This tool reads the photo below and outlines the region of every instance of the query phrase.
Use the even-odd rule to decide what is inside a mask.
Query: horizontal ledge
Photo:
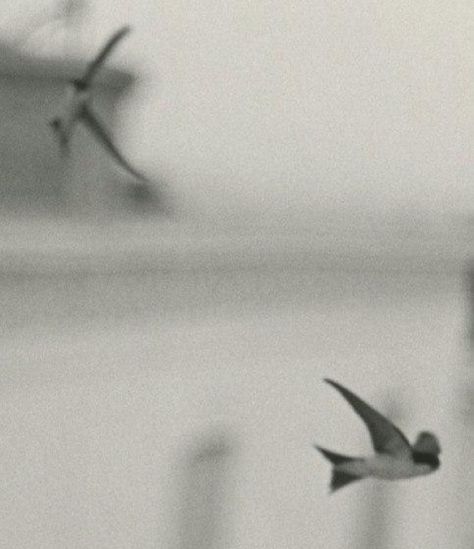
[[[82,74],[88,65],[88,61],[77,58],[51,57],[35,56],[0,43],[0,77],[3,76],[27,78],[50,79],[66,81],[76,78]],[[97,78],[97,83],[102,86],[124,90],[134,84],[136,80],[135,75],[127,70],[111,67],[104,67]]]
[[[459,270],[474,258],[470,236],[460,231],[441,232],[433,230],[413,235],[401,235],[392,230],[379,230],[339,226],[330,228],[315,227],[305,230],[274,231],[269,227],[244,231],[224,231],[200,230],[190,225],[161,222],[131,221],[114,221],[97,223],[62,221],[2,222],[0,227],[0,274],[55,275],[59,274],[164,271],[277,268],[295,269],[310,268],[388,269],[393,270],[428,269]]]

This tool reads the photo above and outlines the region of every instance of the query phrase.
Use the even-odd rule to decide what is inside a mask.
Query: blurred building
[[[70,157],[67,162],[60,156],[57,143],[48,122],[61,109],[67,82],[82,73],[87,63],[78,60],[36,57],[3,43],[0,47],[0,107],[3,114],[0,148],[2,167],[0,178],[0,210],[5,215],[29,214],[66,215],[93,211],[100,213],[106,210],[136,210],[140,213],[157,205],[152,202],[157,198],[152,189],[138,184],[117,167],[108,155],[88,131],[79,124],[73,137]],[[112,136],[116,128],[117,110],[122,99],[132,90],[135,78],[130,72],[106,67],[98,75],[93,104]]]
[[[389,549],[450,547],[464,549],[469,495],[462,493],[465,425],[460,421],[457,396],[467,328],[463,268],[468,248],[451,236],[396,240],[391,233],[357,235],[353,228],[335,241],[314,232],[305,236],[271,233],[220,236],[144,223],[75,224],[55,222],[48,225],[9,226],[2,232],[0,271],[2,395],[0,400],[2,544],[6,547],[204,547],[212,537],[212,547],[331,548],[372,547],[371,540]],[[401,409],[399,424],[412,441],[420,429],[431,429],[439,435],[443,449],[441,471],[429,477],[389,485],[382,493],[368,480],[328,497],[329,466],[311,446],[316,442],[343,453],[359,454],[371,450],[365,427],[341,398],[321,381],[328,375],[346,384],[383,411],[389,396]],[[203,442],[206,451],[185,457],[187,448],[217,426],[231,441],[221,453]],[[232,446],[236,434],[238,453]]]
[[[75,137],[71,163],[62,163],[47,123],[61,102],[66,81],[82,71],[83,64],[28,57],[3,45],[0,57],[0,104],[4,114],[1,127],[0,314],[0,392],[0,484],[1,548],[203,548],[340,549],[359,548],[396,549],[443,548],[464,549],[470,546],[471,493],[465,490],[464,467],[472,450],[465,443],[472,426],[461,420],[458,387],[464,382],[468,325],[465,265],[472,256],[471,238],[452,225],[428,223],[422,218],[391,223],[381,214],[376,222],[330,216],[296,232],[284,223],[254,231],[219,232],[215,227],[165,224],[153,218],[100,215],[117,205],[119,188],[136,204],[149,205],[148,189],[118,184],[120,177],[110,159],[80,127]],[[432,476],[386,486],[364,481],[328,497],[329,466],[311,446],[316,442],[343,453],[358,454],[371,451],[366,429],[341,398],[321,382],[326,375],[341,381],[382,411],[386,402],[397,403],[398,423],[412,441],[421,428],[436,431],[443,447],[441,470]],[[133,88],[134,76],[122,71],[106,70],[98,82],[97,109],[113,131],[120,100]],[[75,217],[71,212],[98,211],[97,217]]]

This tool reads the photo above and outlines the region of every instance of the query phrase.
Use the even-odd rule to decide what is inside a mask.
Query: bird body
[[[338,466],[338,469],[343,472],[361,477],[373,477],[388,480],[398,480],[427,474],[432,472],[432,468],[426,464],[413,464],[412,460],[381,454],[355,459],[347,462]]]
[[[66,90],[66,96],[64,106],[61,114],[58,118],[63,132],[68,138],[68,141],[72,136],[73,130],[76,122],[80,119],[82,112],[90,97],[90,90],[78,90],[73,83],[70,83]]]
[[[431,433],[424,431],[420,433],[414,445],[410,445],[404,434],[386,418],[346,388],[330,379],[324,380],[337,389],[365,422],[371,436],[375,454],[367,457],[354,457],[338,454],[316,445],[315,446],[333,465],[332,477],[330,487],[334,491],[354,481],[369,477],[387,480],[395,480],[406,479],[429,474],[438,469],[440,465],[438,456],[441,451],[437,438]]]
[[[63,111],[59,115],[52,119],[50,123],[58,139],[62,154],[67,155],[69,151],[69,144],[77,123],[82,122],[120,166],[138,179],[147,181],[143,175],[132,167],[119,151],[106,131],[91,107],[92,92],[91,85],[95,76],[107,57],[118,42],[131,30],[126,25],[114,33],[106,43],[95,58],[89,65],[84,75],[80,78],[71,81],[68,86]]]

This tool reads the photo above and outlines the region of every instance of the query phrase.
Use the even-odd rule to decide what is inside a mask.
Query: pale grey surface
[[[474,201],[472,143],[473,136],[471,3],[466,0],[381,3],[322,0],[274,0],[219,2],[213,0],[178,2],[171,0],[98,0],[90,3],[91,12],[66,44],[57,24],[32,40],[36,51],[94,53],[111,31],[126,22],[134,26],[134,31],[114,54],[109,63],[129,64],[143,75],[143,83],[123,114],[123,146],[136,164],[156,171],[172,184],[188,211],[242,222],[242,215],[268,218],[307,215],[324,210],[386,211],[471,214]],[[5,36],[11,36],[38,7],[37,1],[24,0],[3,6],[1,21]]]
[[[46,53],[93,53],[110,31],[127,20],[136,30],[117,52],[113,62],[126,62],[143,71],[145,82],[123,115],[123,144],[133,160],[163,175],[181,200],[182,223],[118,223],[105,216],[59,223],[39,218],[2,217],[0,236],[2,398],[0,408],[0,507],[2,548],[177,547],[185,514],[181,489],[185,448],[217,427],[230,437],[230,457],[219,534],[223,548],[350,548],[376,520],[369,509],[376,486],[361,482],[328,499],[329,466],[312,448],[313,441],[346,453],[366,452],[370,446],[364,427],[346,404],[321,379],[331,375],[382,410],[390,396],[400,405],[399,423],[411,440],[420,428],[432,429],[440,435],[442,467],[435,476],[389,486],[381,499],[390,511],[389,549],[465,548],[474,482],[462,464],[473,460],[472,432],[461,422],[459,388],[467,386],[467,304],[463,279],[465,262],[472,258],[472,229],[467,222],[474,202],[471,153],[470,45],[467,2],[361,3],[358,11],[350,2],[189,2],[115,1],[94,1],[91,17],[70,43],[60,31],[50,42],[42,33],[31,46]],[[13,9],[1,13],[5,36],[11,36]]]
[[[401,405],[400,424],[412,439],[420,428],[434,429],[441,437],[443,465],[437,475],[389,487],[392,525],[389,548],[461,547],[471,505],[459,495],[466,486],[460,460],[469,452],[455,394],[462,373],[466,323],[462,273],[452,269],[374,268],[372,260],[357,264],[348,256],[345,263],[322,268],[281,258],[277,265],[253,259],[245,266],[245,250],[236,264],[234,252],[218,262],[196,263],[195,269],[156,265],[146,270],[97,259],[99,270],[73,261],[65,271],[24,275],[4,269],[3,288],[8,281],[8,307],[1,310],[5,320],[17,316],[2,339],[3,391],[0,431],[4,449],[0,454],[2,547],[176,547],[183,518],[180,494],[183,449],[215,426],[238,442],[226,482],[226,500],[219,531],[222,547],[325,547],[336,549],[350,548],[371,520],[366,507],[374,487],[367,481],[328,498],[329,467],[311,446],[314,441],[347,453],[363,453],[371,447],[363,425],[344,402],[321,381],[327,375],[339,380],[382,409],[389,395]],[[18,314],[30,305],[32,315]]]

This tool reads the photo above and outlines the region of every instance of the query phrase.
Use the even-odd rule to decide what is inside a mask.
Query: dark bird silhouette
[[[130,27],[124,26],[114,33],[109,39],[92,62],[88,66],[82,77],[72,80],[67,90],[67,95],[64,109],[62,113],[51,120],[50,124],[56,134],[60,147],[63,156],[68,154],[70,141],[75,127],[78,122],[82,122],[120,166],[135,177],[143,181],[148,181],[141,173],[131,166],[129,162],[125,159],[111,139],[91,106],[93,81],[103,64],[114,48],[130,31]]]
[[[333,465],[330,489],[334,491],[354,481],[369,477],[390,480],[404,479],[432,473],[440,467],[439,455],[442,451],[435,435],[426,431],[420,432],[413,446],[409,442],[403,433],[395,425],[353,393],[338,383],[329,379],[324,380],[332,386],[342,395],[364,422],[369,430],[375,455],[364,457],[353,457],[342,455],[314,445]]]

